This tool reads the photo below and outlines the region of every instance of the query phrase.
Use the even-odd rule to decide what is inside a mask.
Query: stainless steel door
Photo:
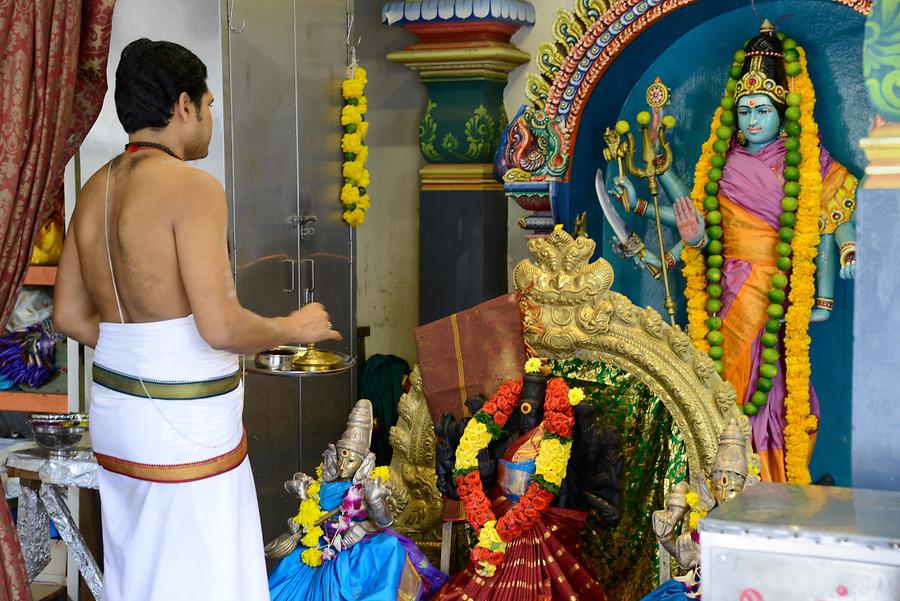
[[[240,27],[226,28],[230,105],[230,127],[226,142],[231,148],[233,243],[237,290],[241,303],[250,310],[266,316],[283,315],[299,307],[299,295],[296,279],[298,255],[297,229],[290,220],[297,210],[296,177],[297,156],[293,10],[291,5],[278,0],[235,3],[235,21],[246,21],[246,27],[238,34]],[[299,467],[299,383],[292,379],[251,374],[245,378],[245,420],[265,539],[270,539],[284,528],[285,518],[296,511],[295,502],[288,497],[281,484]]]
[[[233,27],[224,24],[225,53],[228,58],[226,89],[230,123],[226,144],[230,149],[233,250],[239,298],[244,306],[262,315],[283,315],[314,299],[325,304],[344,340],[324,347],[355,355],[355,287],[352,231],[341,219],[340,85],[345,71],[345,3],[325,0],[295,0],[294,4],[273,0],[236,3]],[[303,380],[249,374],[245,381],[245,421],[266,541],[283,531],[285,520],[296,511],[296,500],[289,497],[281,484],[299,469],[312,473],[326,445],[340,437],[355,393],[356,370],[337,376],[321,376]]]
[[[299,152],[297,189],[300,215],[316,217],[314,234],[300,238],[301,275],[301,301],[313,298],[327,307],[335,328],[343,335],[343,342],[324,344],[328,348],[351,354],[356,352],[355,287],[353,230],[341,219],[340,188],[342,184],[340,138],[342,133],[340,114],[342,106],[341,83],[345,76],[346,38],[346,3],[333,0],[295,0],[298,109],[297,139]],[[306,471],[319,464],[321,451],[341,434],[355,394],[356,369],[343,375],[310,378],[303,381],[301,399],[301,467]]]

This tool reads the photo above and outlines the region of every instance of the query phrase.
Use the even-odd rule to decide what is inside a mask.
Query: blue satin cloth
[[[270,598],[274,601],[396,601],[404,569],[408,562],[416,569],[423,581],[422,592],[426,594],[439,589],[446,576],[431,566],[410,540],[388,530],[376,535],[367,537],[349,549],[339,552],[334,559],[314,568],[303,563],[300,556],[308,548],[300,546],[292,553],[281,560],[269,576]],[[349,482],[324,483],[320,491],[320,506],[327,511],[339,506],[350,486]]]
[[[670,579],[658,588],[642,598],[640,601],[684,601],[690,599],[687,597],[688,589],[685,584],[674,579]]]
[[[530,459],[525,461],[515,462],[504,459],[500,459],[498,463],[498,483],[503,491],[505,496],[513,503],[517,502],[526,493],[536,469],[536,460]]]

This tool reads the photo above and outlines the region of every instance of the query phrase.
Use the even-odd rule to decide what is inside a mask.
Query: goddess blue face
[[[744,96],[738,100],[737,107],[738,127],[744,134],[751,150],[761,148],[774,140],[778,135],[781,124],[779,114],[769,97],[761,94]]]

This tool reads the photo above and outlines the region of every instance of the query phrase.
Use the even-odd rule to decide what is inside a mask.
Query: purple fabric
[[[432,565],[413,541],[393,529],[387,528],[381,534],[392,536],[398,540],[421,578],[424,585],[420,599],[428,599],[442,587],[448,576]]]
[[[727,160],[719,186],[719,194],[769,224],[774,229],[778,229],[784,180],[782,174],[786,152],[783,139],[779,139],[754,154],[733,142],[728,154]],[[769,400],[756,416],[750,417],[752,428],[753,446],[756,451],[784,449],[784,428],[786,424],[784,399],[786,392],[784,372],[785,368],[782,341],[779,341],[779,373],[773,380],[773,389],[768,393]],[[744,286],[753,266],[749,262],[726,258],[722,271],[721,284],[723,288],[721,318],[726,316],[740,290]],[[763,330],[757,333],[753,343],[750,382],[743,401],[748,403],[756,389],[760,360],[760,340]],[[829,153],[820,145],[820,165],[823,178],[830,170],[834,162]],[[814,390],[810,384],[810,407],[812,415],[820,416],[820,402]]]

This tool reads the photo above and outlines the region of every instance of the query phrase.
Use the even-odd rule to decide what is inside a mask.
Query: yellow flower
[[[359,133],[345,133],[342,137],[342,151],[345,152],[360,153],[362,146],[362,140]],[[358,158],[359,160],[363,160]]]
[[[322,478],[323,470],[323,466],[321,463],[316,467],[316,471],[317,479],[321,479]]]
[[[359,200],[357,203],[358,208],[364,211],[368,211],[370,204],[370,199],[368,193],[360,196]]]
[[[808,431],[815,426],[815,417],[810,414],[809,395],[809,377],[810,373],[808,325],[815,294],[815,259],[819,240],[818,221],[822,184],[819,157],[818,127],[814,120],[815,92],[808,74],[806,54],[803,48],[798,47],[802,73],[791,80],[792,89],[801,95],[800,175],[801,189],[796,215],[795,236],[791,244],[793,268],[790,279],[789,307],[785,317],[785,378],[786,388],[785,407],[786,425],[784,430],[785,442],[785,465],[788,482],[807,485],[811,480],[807,464],[808,450]]]
[[[357,133],[359,133],[362,138],[366,137],[369,127],[369,121],[362,121],[357,124]]]
[[[480,561],[479,566],[476,570],[477,574],[483,577],[490,578],[495,574],[496,570],[496,566],[486,561]]]
[[[686,494],[686,501],[691,508],[696,507],[699,502],[699,497],[698,493],[694,491],[691,491]]]
[[[362,112],[359,107],[347,104],[342,108],[341,117],[341,125],[357,124],[362,121]]]
[[[298,514],[292,519],[303,528],[310,528],[324,513],[316,500],[312,499],[308,499],[301,502],[298,512]]]
[[[530,358],[525,362],[525,366],[524,368],[526,373],[531,374],[539,373],[541,369],[542,363],[540,359],[535,357],[536,358]]]
[[[475,419],[471,419],[467,425],[461,438],[460,443],[456,451],[455,469],[460,470],[478,466],[477,455],[481,449],[485,448],[491,440],[491,435],[484,424]]]
[[[322,553],[319,549],[315,548],[309,548],[301,553],[301,558],[304,563],[312,567],[319,567],[322,563]]]
[[[363,223],[365,218],[365,212],[358,207],[351,211],[344,211],[342,215],[343,220],[353,227],[357,227]]]
[[[383,482],[387,481],[390,476],[390,471],[388,466],[380,466],[373,469],[370,474],[370,479],[374,479],[379,476]]]
[[[496,520],[489,520],[483,525],[478,537],[478,545],[494,552],[505,552],[507,544],[501,538],[499,534],[496,530]]]
[[[350,184],[344,184],[341,190],[340,198],[342,203],[345,205],[357,204],[360,198],[358,186]]]
[[[580,388],[572,388],[569,390],[568,399],[569,403],[574,406],[577,405],[583,401],[585,397],[584,391]]]
[[[368,160],[369,151],[367,147],[361,144],[361,145],[357,152],[356,151],[357,156],[357,160],[358,160],[364,163]]]
[[[367,73],[365,69],[359,66],[357,66],[354,72],[353,78],[358,81],[364,86],[367,82]]]
[[[364,187],[368,187],[370,183],[370,178],[369,171],[363,168],[361,175],[357,181],[358,185]]]
[[[347,161],[343,163],[342,170],[342,174],[344,178],[351,179],[359,183],[365,170],[363,163],[357,160],[352,161]]]
[[[359,98],[363,93],[364,84],[360,80],[353,78],[347,79],[342,82],[342,94],[345,99],[355,98]]]
[[[536,459],[535,473],[541,476],[548,482],[560,486],[565,476],[571,449],[571,442],[563,442],[556,438],[546,438],[541,441],[539,452]]]
[[[367,113],[367,99],[365,96],[361,96],[358,100],[357,108],[360,115],[363,115]]]
[[[708,512],[702,511],[691,511],[689,518],[689,523],[690,529],[696,531],[698,527],[699,520],[706,516]]]
[[[322,528],[318,526],[312,526],[301,539],[300,541],[303,546],[310,547],[316,547],[320,538],[325,534]]]
[[[309,498],[319,499],[318,498],[320,490],[320,483],[317,481],[312,481],[307,487],[307,494]]]

